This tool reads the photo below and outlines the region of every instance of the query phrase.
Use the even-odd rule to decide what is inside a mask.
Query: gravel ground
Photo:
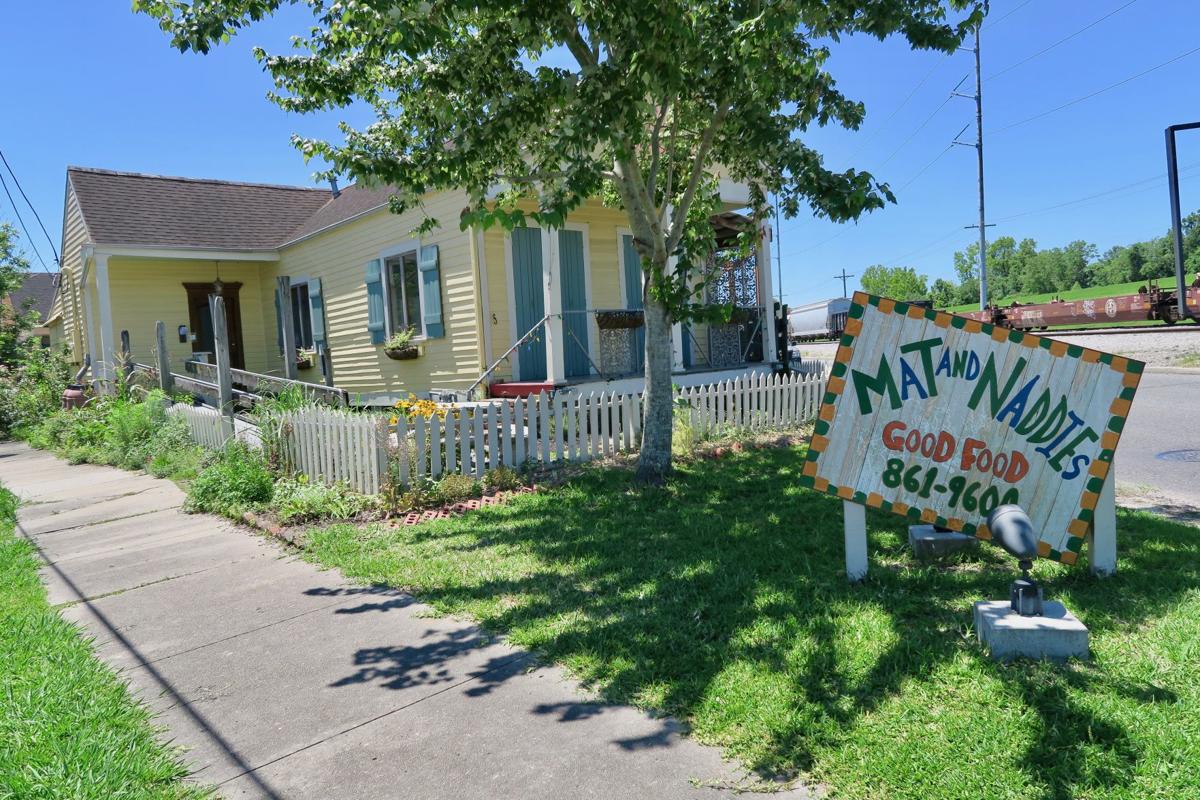
[[[1077,335],[1056,337],[1081,346],[1126,356],[1142,361],[1151,366],[1200,367],[1200,329],[1195,330],[1161,331],[1142,333],[1112,333]],[[799,346],[801,358],[832,359],[837,349],[836,343],[806,343]]]

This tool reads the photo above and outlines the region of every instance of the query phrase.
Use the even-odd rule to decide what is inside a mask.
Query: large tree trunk
[[[637,471],[638,481],[660,485],[670,472],[673,416],[672,355],[671,321],[666,308],[648,292],[644,302],[645,348],[645,380],[643,429]]]

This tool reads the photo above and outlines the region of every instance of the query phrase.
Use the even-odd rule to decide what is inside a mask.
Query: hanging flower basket
[[[395,360],[410,360],[418,358],[420,354],[419,348],[414,345],[398,348],[385,348],[384,351],[388,358]]]
[[[296,367],[300,370],[305,370],[313,368],[315,365],[315,354],[306,352],[297,356],[296,361]]]
[[[603,330],[627,329],[643,327],[644,321],[644,315],[641,309],[630,309],[628,310],[618,310],[596,311],[596,318],[598,327]]]
[[[732,311],[728,324],[736,324],[740,325],[748,323],[752,321],[756,310],[751,308],[735,307]]]

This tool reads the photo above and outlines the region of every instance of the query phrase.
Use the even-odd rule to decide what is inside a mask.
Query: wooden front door
[[[192,345],[192,352],[210,352],[215,362],[215,346],[211,315],[209,311],[208,298],[213,292],[212,283],[184,283],[187,294],[190,330],[196,335]],[[231,367],[237,369],[245,369],[239,298],[241,283],[225,283],[222,292],[224,298],[229,338],[230,359]]]
[[[515,227],[511,234],[512,260],[516,324],[516,336],[523,336],[545,316],[543,286],[543,261],[541,228]],[[545,382],[547,375],[545,333],[544,326],[536,335],[518,348],[518,381]]]

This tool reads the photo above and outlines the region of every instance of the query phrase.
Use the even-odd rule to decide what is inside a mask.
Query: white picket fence
[[[385,480],[389,462],[396,465],[398,481],[406,485],[423,478],[435,479],[453,472],[478,477],[500,465],[518,467],[528,462],[583,462],[636,450],[640,441],[643,399],[637,394],[559,392],[509,400],[497,400],[443,407],[444,416],[403,418],[391,424],[389,416],[328,407],[313,407],[283,414],[284,451],[287,469],[327,483],[341,481],[360,492],[377,493]],[[823,373],[774,377],[755,373],[729,382],[683,388],[677,396],[691,405],[691,423],[695,436],[793,427],[815,417],[826,385]]]
[[[756,431],[793,427],[816,417],[825,389],[824,370],[810,374],[772,375],[753,373],[730,381],[682,388],[678,395],[692,406],[690,423],[697,434],[704,436],[718,435],[725,432]]]
[[[223,425],[222,416],[219,411],[213,408],[176,403],[167,410],[169,414],[180,417],[186,422],[192,439],[201,446],[210,449],[220,449],[224,444],[227,437],[227,428]]]

